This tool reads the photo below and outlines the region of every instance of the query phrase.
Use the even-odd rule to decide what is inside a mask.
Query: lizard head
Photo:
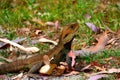
[[[75,35],[78,30],[78,23],[73,23],[68,25],[67,25],[63,28],[60,40],[62,40],[59,42],[63,42],[61,43],[65,44],[71,41]]]

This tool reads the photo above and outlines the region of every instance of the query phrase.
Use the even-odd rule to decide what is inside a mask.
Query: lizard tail
[[[28,68],[27,61],[23,60],[18,60],[16,61],[4,64],[1,64],[0,67],[0,74],[2,74],[10,72],[16,72],[24,69],[24,70]],[[24,63],[24,67],[23,65]],[[26,66],[25,67],[25,65],[26,65]]]

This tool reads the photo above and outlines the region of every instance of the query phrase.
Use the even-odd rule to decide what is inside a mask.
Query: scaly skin
[[[58,64],[60,62],[61,58],[66,56],[66,52],[67,54],[71,48],[71,43],[74,37],[74,36],[76,33],[78,29],[78,23],[75,23],[67,25],[65,28],[63,28],[62,34],[61,34],[59,42],[57,46],[56,46],[48,52],[47,52],[43,54],[38,54],[34,56],[27,59],[23,59],[14,61],[9,63],[0,65],[0,74],[2,74],[10,72],[17,72],[21,70],[25,70],[28,69],[30,73],[32,73],[38,71],[38,70],[43,64],[43,57],[44,55],[48,55],[50,59],[51,58],[54,57],[54,58],[51,62],[51,63],[55,63]]]

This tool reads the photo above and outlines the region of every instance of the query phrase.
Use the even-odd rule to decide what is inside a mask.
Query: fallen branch
[[[0,41],[7,43],[18,48],[23,51],[28,52],[26,53],[30,53],[33,52],[31,53],[37,52],[40,50],[36,47],[28,47],[26,48],[16,43],[9,40],[0,38]]]
[[[96,45],[89,48],[84,48],[80,50],[72,51],[73,52],[75,56],[83,56],[93,54],[100,52],[104,50],[106,43],[107,45],[108,39],[108,35],[106,31],[99,39],[97,44]]]
[[[94,73],[91,74],[88,80],[97,80],[103,77],[108,77],[109,75],[108,74],[116,73],[120,73],[120,68],[116,69],[117,68],[110,68],[112,69],[105,70],[100,72]]]
[[[12,42],[19,43],[25,40],[27,38],[17,38],[14,40],[12,40]],[[0,49],[1,49],[9,43],[7,43],[1,42],[0,45]]]

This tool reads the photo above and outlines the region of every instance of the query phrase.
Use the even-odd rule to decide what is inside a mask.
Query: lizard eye
[[[69,27],[72,29],[74,29],[74,26],[72,25]]]

